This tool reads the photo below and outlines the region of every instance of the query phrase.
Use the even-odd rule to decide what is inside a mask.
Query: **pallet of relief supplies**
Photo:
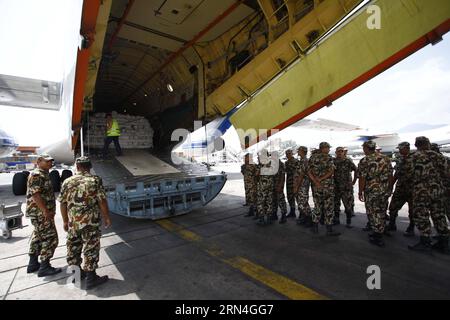
[[[153,147],[153,130],[149,122],[145,117],[120,114],[113,113],[113,118],[117,120],[121,131],[120,144],[123,149],[148,149]],[[92,148],[103,148],[106,129],[106,124],[105,113],[95,113],[89,117],[88,124],[88,129],[84,137],[85,144]],[[112,143],[109,148],[115,148]]]

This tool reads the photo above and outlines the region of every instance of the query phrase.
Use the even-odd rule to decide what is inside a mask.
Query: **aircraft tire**
[[[54,192],[59,192],[61,188],[61,178],[59,172],[56,170],[54,170],[50,172],[49,176]]]
[[[27,182],[28,174],[27,176],[24,172],[20,172],[15,174],[14,173],[12,185],[13,193],[13,194],[17,196],[25,195],[26,194],[27,186]]]
[[[71,170],[66,170],[68,169],[64,170],[63,169],[61,176],[61,184],[68,178],[72,176],[73,176],[73,174]]]

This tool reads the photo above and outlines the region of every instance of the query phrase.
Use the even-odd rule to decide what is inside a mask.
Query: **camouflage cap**
[[[308,150],[309,149],[305,146],[301,146],[297,148],[297,151],[302,151],[307,152]]]
[[[38,160],[53,161],[54,161],[54,158],[49,155],[50,154],[44,153],[42,155],[41,153],[38,157]]]
[[[408,148],[410,147],[410,143],[408,142],[402,142],[398,144],[397,149]]]
[[[336,152],[344,151],[346,149],[343,147],[337,147],[336,150]]]
[[[423,136],[418,136],[420,137],[416,137],[415,143],[416,147],[419,143],[419,145],[424,144],[430,144],[430,140],[427,137]]]
[[[331,145],[327,142],[321,142],[319,146],[319,149],[326,148],[326,147],[331,148]]]
[[[376,143],[374,141],[370,140],[366,141],[365,141],[362,146],[365,147],[369,148],[370,149],[375,149],[376,147]]]
[[[438,144],[436,143],[432,143],[431,146],[431,150],[439,153],[440,152],[440,148]]]
[[[75,162],[77,164],[86,164],[91,163],[91,161],[89,157],[85,156],[80,156],[82,157],[77,158]]]

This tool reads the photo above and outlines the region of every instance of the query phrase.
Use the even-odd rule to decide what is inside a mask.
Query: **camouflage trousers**
[[[311,209],[309,203],[309,191],[310,185],[309,181],[300,186],[298,191],[296,195],[296,200],[298,205],[299,215],[302,216],[311,216]]]
[[[420,196],[413,195],[414,197],[413,215],[414,221],[421,235],[429,237],[433,231],[431,229],[430,216],[435,228],[440,235],[449,235],[448,225],[445,216],[445,206],[443,197],[438,197],[434,198],[430,196],[428,197],[422,193]]]
[[[377,233],[384,233],[385,225],[385,220],[389,197],[386,193],[381,193],[366,191],[365,194],[365,205],[366,211],[368,218],[369,223],[373,231]]]
[[[294,192],[294,177],[290,175],[287,175],[286,182],[286,188],[287,196],[287,200],[290,206],[291,207],[295,207],[295,200],[296,202],[295,196],[296,196]]]
[[[285,192],[277,193],[279,192],[274,192],[274,196],[273,211],[275,213],[277,213],[279,207],[283,216],[287,214],[287,210],[286,199],[284,193]]]
[[[324,185],[320,188],[313,188],[313,198],[315,207],[312,211],[312,219],[313,223],[318,223],[322,215],[324,216],[324,220],[326,225],[332,225],[332,222],[334,210],[333,205],[334,207],[334,186],[329,186]]]
[[[30,244],[29,255],[40,255],[41,262],[48,260],[52,258],[56,249],[58,245],[58,236],[54,221],[55,220],[46,221],[43,216],[37,217],[31,217],[31,222],[34,228]]]
[[[398,211],[406,204],[404,203],[408,203],[408,211],[409,219],[412,224],[413,220],[413,206],[412,199],[413,201],[412,193],[405,192],[402,190],[403,188],[396,187],[396,188],[391,199],[389,206],[389,215],[394,218],[398,217]]]
[[[444,205],[447,218],[450,224],[450,190],[448,190],[446,195],[444,199],[445,203]]]
[[[346,213],[353,213],[354,211],[354,192],[353,188],[342,188],[336,185],[335,189],[334,208],[334,212],[337,217],[340,213],[340,211],[341,201],[342,201]]]
[[[87,226],[80,230],[70,229],[67,236],[67,262],[69,266],[72,265],[81,266],[83,260],[81,256],[83,252],[84,258],[84,264],[82,269],[85,271],[95,271],[98,267],[101,232],[99,228]]]
[[[245,195],[246,203],[249,205],[255,204],[256,202],[256,186],[254,182],[252,181],[248,181],[244,180]]]
[[[258,183],[257,205],[257,212],[259,217],[269,216],[273,211],[273,204],[274,196],[273,198],[274,183],[269,181],[265,181]]]

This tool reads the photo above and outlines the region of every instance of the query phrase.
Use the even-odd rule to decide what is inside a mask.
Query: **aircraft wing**
[[[292,126],[298,128],[315,130],[326,131],[342,131],[340,132],[362,130],[362,128],[356,125],[341,122],[333,121],[333,120],[318,118],[320,119],[302,119]]]

